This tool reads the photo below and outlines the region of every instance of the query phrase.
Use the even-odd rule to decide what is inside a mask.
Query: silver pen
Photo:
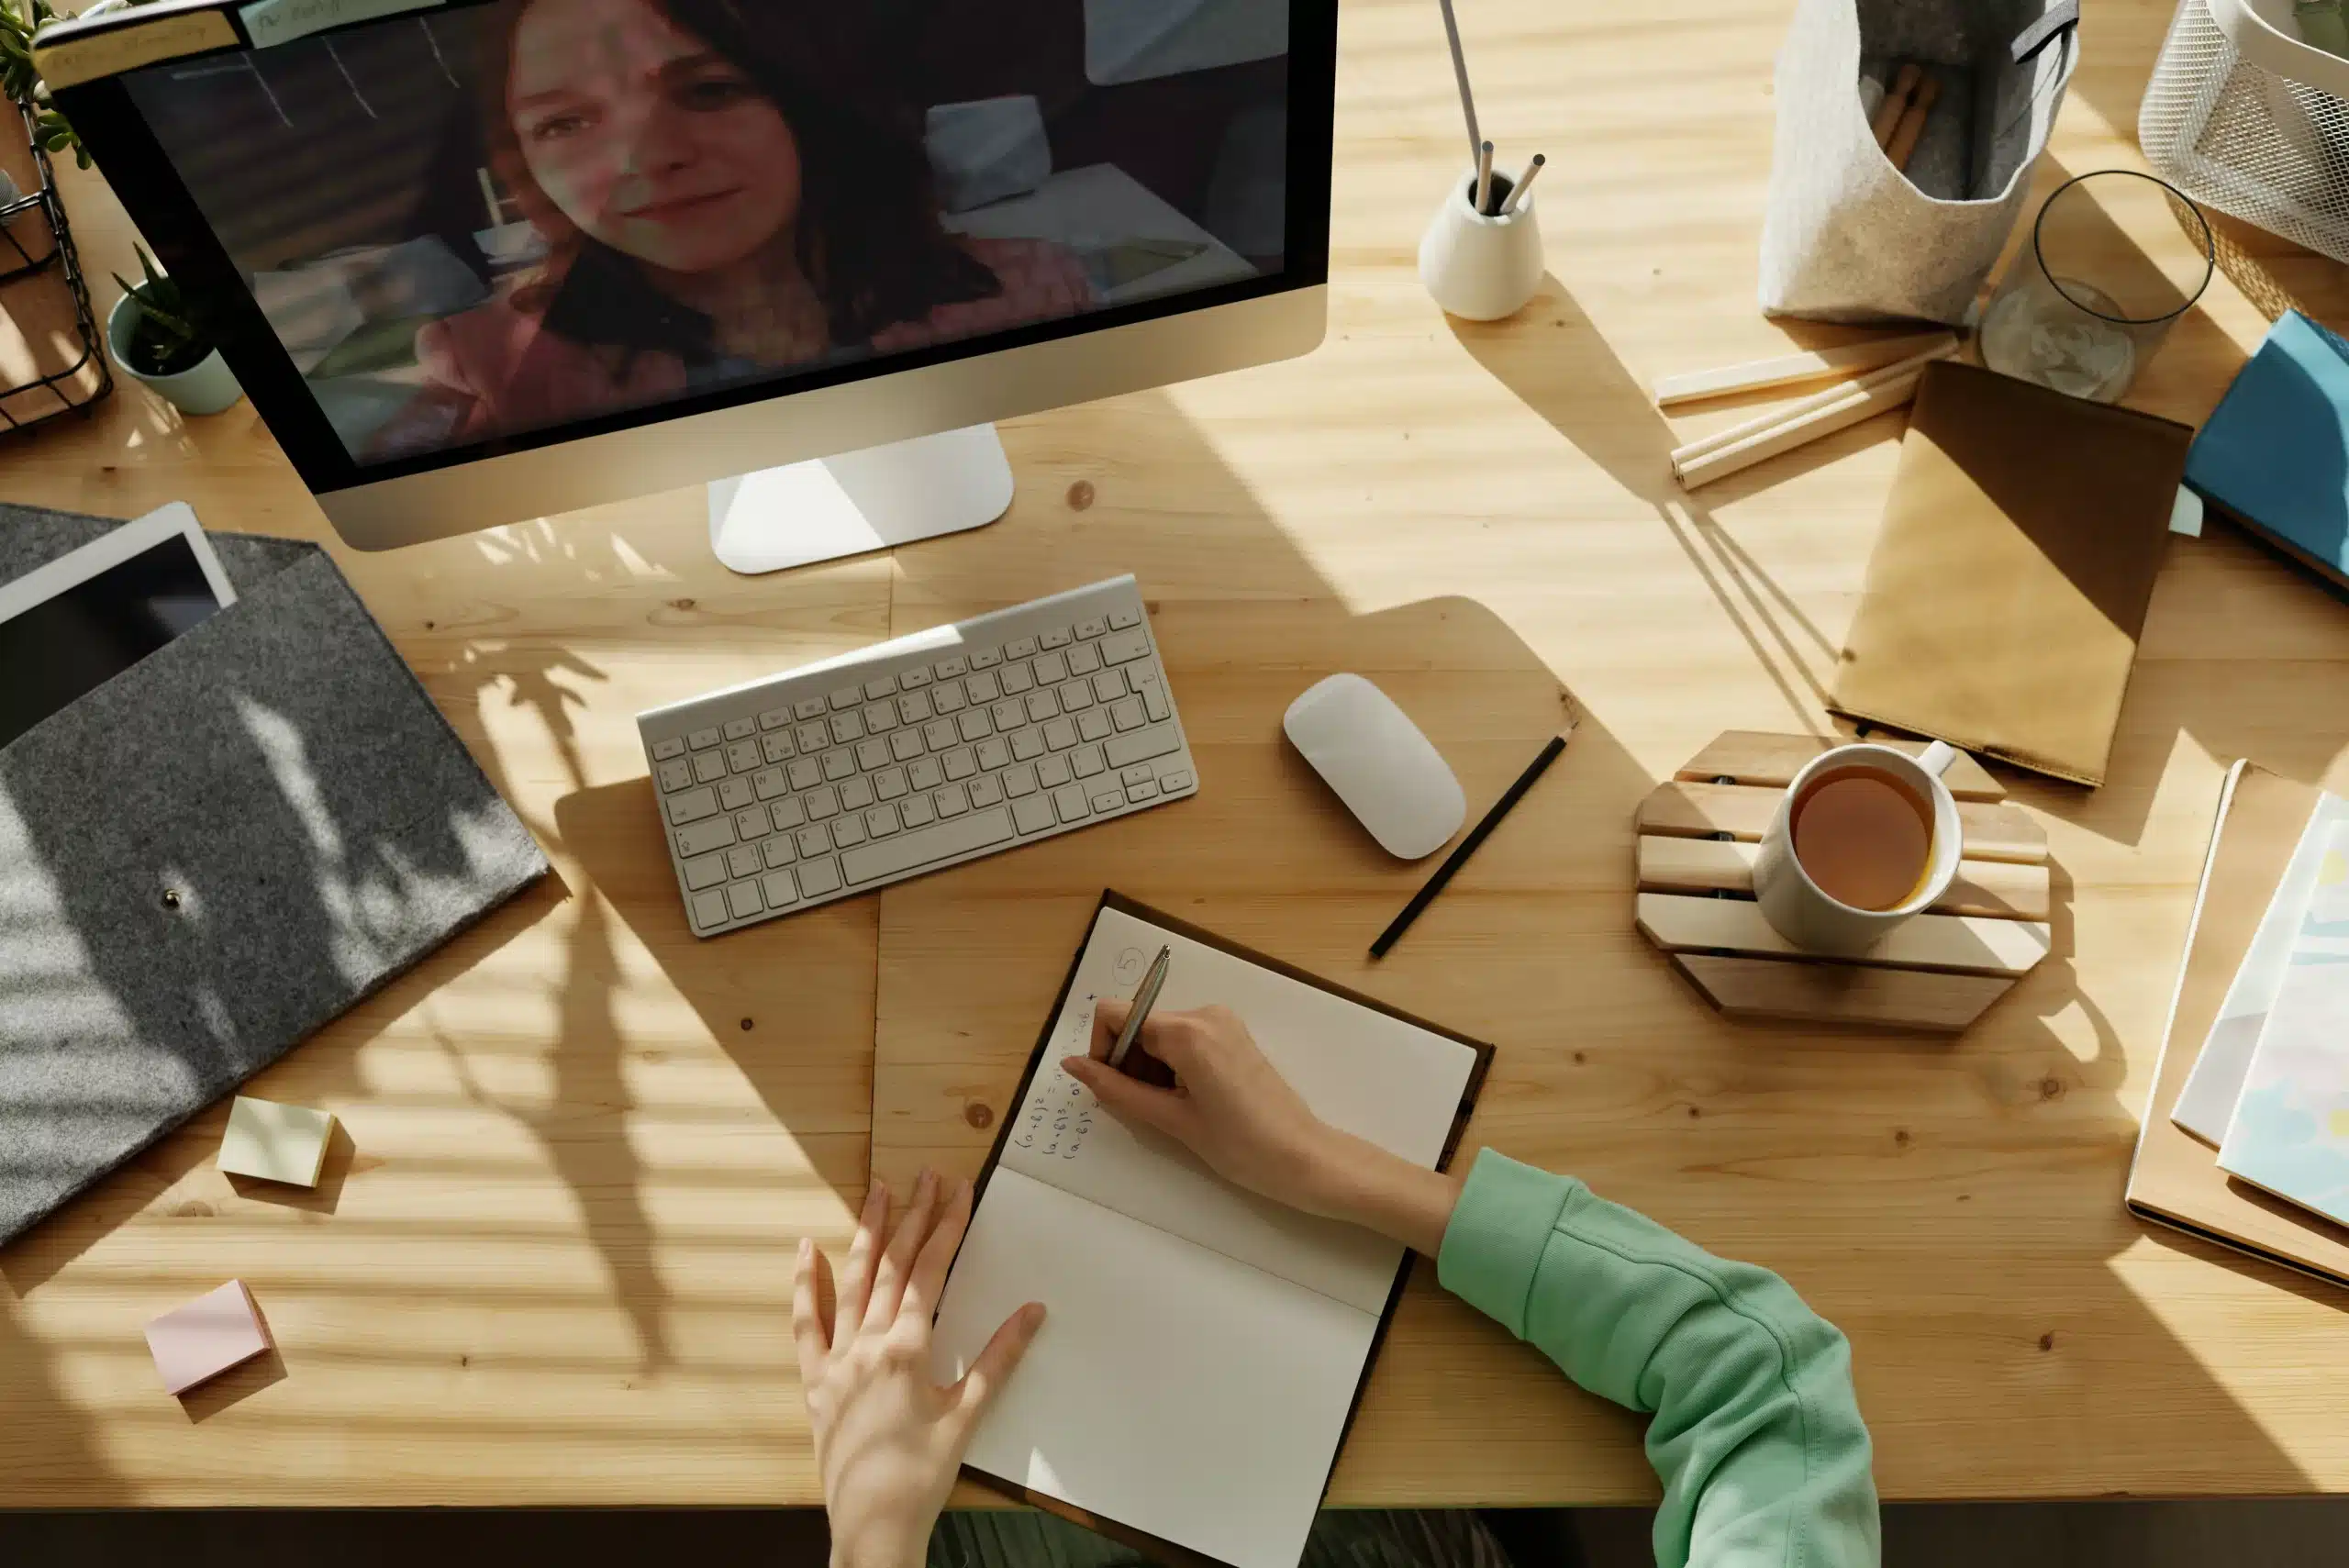
[[[1108,1063],[1114,1070],[1122,1071],[1124,1062],[1162,989],[1169,966],[1172,946],[1163,946],[1135,994],[1130,1014],[1113,1046]]]

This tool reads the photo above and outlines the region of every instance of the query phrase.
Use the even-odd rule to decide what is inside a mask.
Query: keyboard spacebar
[[[910,831],[847,850],[840,856],[842,873],[849,884],[861,884],[901,873],[985,847],[1011,840],[1015,837],[1008,811],[1000,806],[971,814],[936,826]]]

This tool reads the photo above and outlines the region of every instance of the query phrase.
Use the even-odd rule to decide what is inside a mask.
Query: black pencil
[[[1372,958],[1382,958],[1441,892],[1492,831],[1564,750],[1575,726],[1570,721],[1543,749],[1497,800],[1405,907],[1369,947]]]

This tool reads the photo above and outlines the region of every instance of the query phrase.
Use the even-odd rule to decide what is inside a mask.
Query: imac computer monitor
[[[355,548],[382,549],[707,482],[715,548],[738,571],[769,570],[989,522],[1009,505],[1012,477],[990,421],[1303,353],[1321,340],[1325,314],[1336,0],[164,0],[44,28],[35,55],[55,98],[337,529]]]

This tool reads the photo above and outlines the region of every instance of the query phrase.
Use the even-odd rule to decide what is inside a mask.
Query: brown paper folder
[[[2218,1168],[2215,1151],[2168,1119],[2316,804],[2318,786],[2289,781],[2249,762],[2237,762],[2223,792],[2167,1029],[2126,1189],[2126,1205],[2136,1215],[2343,1284],[2349,1284],[2349,1231],[2234,1180]]]
[[[1928,365],[1920,384],[1887,511],[1830,706],[2090,786],[2101,783],[2193,432],[2184,425],[2078,399],[1971,366],[1941,361]]]

